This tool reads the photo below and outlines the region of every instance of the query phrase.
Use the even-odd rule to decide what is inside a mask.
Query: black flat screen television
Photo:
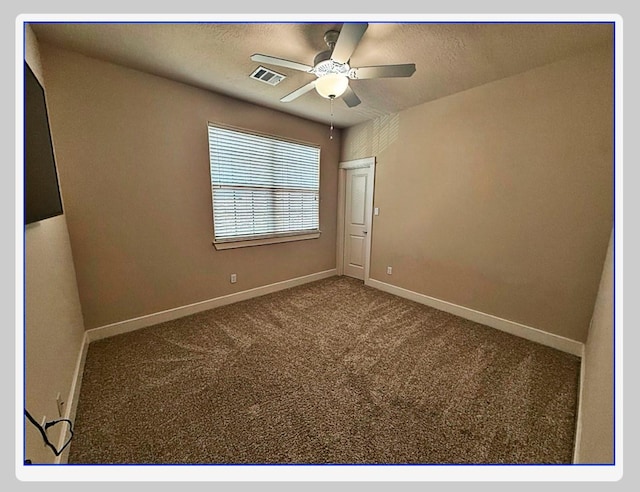
[[[25,225],[63,214],[63,210],[51,137],[44,89],[25,60],[24,67],[24,213]]]

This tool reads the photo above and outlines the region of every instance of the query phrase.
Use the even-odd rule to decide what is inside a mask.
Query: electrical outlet
[[[58,412],[59,419],[63,417],[64,409],[64,401],[62,400],[61,393],[58,393],[56,397],[56,401]]]
[[[237,281],[237,276],[234,272],[233,274],[231,274],[230,278],[230,282],[232,283],[236,283]]]
[[[392,268],[391,266],[387,266],[387,274],[390,275],[392,274]]]

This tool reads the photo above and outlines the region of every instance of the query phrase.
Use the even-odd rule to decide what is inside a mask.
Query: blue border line
[[[22,248],[23,258],[22,278],[23,276],[22,296],[23,342],[23,408],[27,409],[26,396],[27,391],[26,384],[26,362],[27,358],[26,351],[27,348],[26,335],[26,224],[24,220],[24,210],[26,187],[26,172],[24,163],[25,161],[25,150],[24,125],[26,100],[25,96],[26,92],[25,82],[23,74],[23,143],[22,147],[23,167],[22,171],[23,181],[22,185],[23,191],[23,229],[22,227],[23,235]],[[27,450],[26,433],[27,423],[24,419],[24,410],[23,413],[23,420],[24,424],[23,429],[23,464],[27,458]],[[23,58],[26,62],[26,23],[23,23]]]

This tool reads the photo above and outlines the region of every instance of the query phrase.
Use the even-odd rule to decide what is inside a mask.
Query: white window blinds
[[[219,126],[209,123],[208,127],[214,230],[214,242],[218,243],[313,233],[319,231],[319,165],[320,151],[319,147]]]

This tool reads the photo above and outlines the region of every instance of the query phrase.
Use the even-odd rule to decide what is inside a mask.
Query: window
[[[218,249],[314,238],[319,237],[319,169],[320,147],[313,145],[291,141],[209,123],[208,128],[214,231],[214,245]]]

